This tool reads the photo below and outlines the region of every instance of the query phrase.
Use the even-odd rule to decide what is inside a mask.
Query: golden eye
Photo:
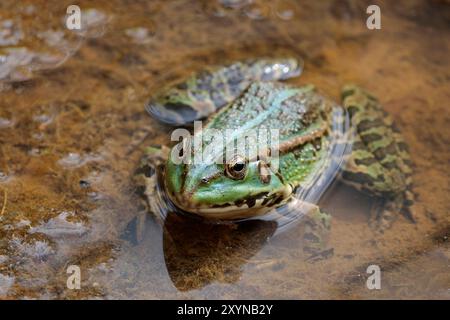
[[[236,154],[228,164],[226,164],[225,169],[226,175],[231,178],[237,180],[241,180],[245,177],[247,170],[247,164],[246,160],[242,157],[237,155]]]

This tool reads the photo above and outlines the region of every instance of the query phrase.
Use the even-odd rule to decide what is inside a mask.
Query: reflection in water
[[[276,271],[279,266],[284,265],[284,259],[274,256],[262,260],[253,258],[264,249],[277,250],[273,245],[289,246],[283,239],[279,240],[276,234],[286,235],[293,234],[297,240],[295,245],[299,255],[301,263],[311,263],[330,258],[334,255],[334,248],[328,246],[329,229],[318,227],[319,222],[315,217],[297,212],[295,217],[284,216],[279,213],[307,210],[307,206],[300,207],[287,209],[283,207],[269,215],[267,220],[247,220],[236,222],[213,223],[202,219],[173,212],[168,213],[161,225],[161,220],[146,212],[141,212],[129,222],[121,236],[126,241],[122,246],[123,254],[119,260],[127,260],[130,264],[122,271],[127,273],[128,281],[136,284],[145,279],[154,279],[155,264],[159,264],[158,273],[164,274],[164,278],[169,278],[176,289],[182,292],[199,289],[213,283],[235,283],[241,278],[244,268],[249,267],[259,269],[269,266]],[[296,225],[295,231],[289,232],[292,224]],[[146,264],[146,268],[141,268]],[[164,263],[165,267],[161,268]]]
[[[243,268],[250,260],[268,241],[276,229],[277,223],[273,221],[250,220],[239,223],[215,224],[173,213],[168,214],[162,226],[152,215],[144,213],[138,215],[130,221],[120,237],[125,241],[122,246],[123,252],[116,265],[119,274],[126,273],[127,282],[135,286],[144,281],[167,281],[169,278],[177,290],[184,291],[199,289],[215,282],[224,283],[234,283],[240,279]],[[166,283],[159,288],[167,287]]]
[[[277,224],[273,221],[264,221],[258,220],[244,221],[238,224],[213,224],[174,214],[169,214],[164,225],[163,244],[165,261],[171,280],[178,290],[183,291],[200,288],[214,281],[231,283],[240,279],[242,266],[246,264],[252,256],[256,254],[267,241],[276,229]]]

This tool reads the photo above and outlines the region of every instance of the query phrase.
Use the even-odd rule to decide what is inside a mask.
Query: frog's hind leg
[[[191,125],[196,120],[203,120],[228,105],[241,95],[253,81],[271,81],[287,79],[299,75],[302,69],[302,61],[294,58],[281,58],[279,59],[250,59],[220,66],[213,66],[207,67],[184,80],[157,93],[146,106],[146,110],[155,118],[164,123],[177,126]]]
[[[382,109],[376,98],[358,87],[354,86],[346,86],[342,92],[344,106],[349,113],[352,125],[353,146],[342,174],[343,182],[352,186],[361,191],[370,195],[374,195],[383,200],[373,213],[371,221],[379,229],[383,230],[391,225],[398,213],[402,213],[411,220],[416,221],[410,207],[413,201],[413,194],[411,190],[411,164],[407,147],[389,115]]]

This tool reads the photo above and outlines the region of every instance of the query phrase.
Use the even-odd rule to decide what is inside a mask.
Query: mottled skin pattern
[[[376,208],[372,221],[382,228],[390,224],[398,212],[403,212],[411,221],[416,220],[410,207],[415,199],[412,192],[411,163],[408,148],[392,119],[381,107],[377,99],[364,90],[355,86],[345,86],[342,91],[343,105],[349,112],[353,126],[353,151],[342,173],[343,181],[361,191],[371,195],[375,195],[384,200],[383,208]]]
[[[167,195],[175,205],[183,210],[208,218],[224,220],[232,220],[259,215],[289,202],[297,188],[313,188],[314,177],[322,174],[330,163],[328,150],[341,141],[335,137],[344,134],[335,128],[339,118],[334,116],[341,108],[331,101],[316,93],[312,86],[295,88],[275,82],[255,81],[256,73],[262,81],[261,75],[270,74],[276,79],[287,78],[298,65],[293,59],[279,61],[271,60],[272,70],[286,70],[285,76],[274,76],[267,67],[267,60],[233,64],[212,72],[201,73],[155,99],[150,105],[159,106],[163,112],[151,114],[164,122],[185,124],[193,120],[211,116],[203,129],[233,129],[235,139],[242,138],[250,129],[275,128],[280,130],[279,167],[275,170],[267,160],[259,157],[238,161],[245,171],[238,179],[232,174],[234,166],[219,163],[175,164],[170,157],[165,166],[164,181]],[[390,117],[384,112],[376,99],[361,88],[347,85],[342,92],[342,102],[351,119],[350,134],[352,141],[352,152],[346,155],[346,162],[340,176],[343,181],[361,191],[380,198],[379,206],[375,208],[372,221],[377,230],[382,230],[390,225],[399,212],[405,213],[410,219],[415,220],[409,207],[412,203],[410,159],[406,146]],[[316,205],[310,205],[311,214],[307,223],[310,232],[305,232],[305,238],[320,247],[320,233],[329,228],[329,218]],[[151,208],[155,175],[152,166],[152,153],[162,156],[154,150],[147,154],[139,176],[144,182],[145,198]],[[208,157],[222,157],[224,153],[223,147],[216,147],[214,141],[206,139],[202,146],[210,148]],[[190,108],[197,111],[183,121],[181,109]],[[175,154],[186,156],[183,152],[175,148]],[[268,71],[255,71],[255,65]],[[193,94],[200,88],[201,95]],[[287,60],[294,68],[289,70]],[[198,151],[194,148],[190,157]]]
[[[275,128],[279,129],[279,146],[280,162],[278,171],[273,171],[270,162],[258,158],[248,159],[247,173],[243,179],[233,179],[225,174],[227,164],[219,163],[204,163],[185,165],[175,165],[171,159],[167,162],[166,171],[167,189],[170,197],[178,206],[187,211],[197,213],[209,218],[224,219],[237,219],[264,213],[271,208],[285,202],[292,195],[294,188],[301,184],[306,185],[311,177],[324,166],[328,149],[332,110],[338,107],[332,102],[315,93],[312,87],[293,88],[279,83],[254,82],[239,99],[227,106],[204,126],[204,131],[230,129],[237,141],[243,141],[246,134],[251,130]],[[223,146],[205,138],[203,148],[212,158],[225,156]],[[193,158],[198,150],[193,149]],[[256,142],[249,145],[261,144]],[[263,175],[262,170],[268,172]]]
[[[300,74],[302,66],[296,59],[289,58],[283,59],[275,59],[268,58],[264,59],[254,59],[241,62],[236,62],[223,66],[216,66],[208,67],[204,70],[198,73],[192,75],[186,80],[164,89],[151,100],[146,108],[151,115],[164,123],[172,125],[186,125],[206,117],[233,101],[254,81],[270,81],[281,80],[297,76]]]

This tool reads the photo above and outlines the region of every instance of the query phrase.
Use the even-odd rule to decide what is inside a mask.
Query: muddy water
[[[70,1],[5,1],[0,6],[0,298],[429,298],[450,299],[449,190],[450,132],[448,103],[450,96],[449,36],[450,4],[446,0],[423,1],[255,1],[249,5],[242,1],[95,1],[78,1],[83,13],[82,30],[75,32],[64,28],[64,16]],[[304,58],[305,73],[291,84],[314,83],[323,92],[338,100],[339,87],[348,82],[358,83],[376,94],[401,128],[410,147],[414,164],[417,224],[400,217],[384,234],[376,234],[367,224],[373,200],[336,183],[319,202],[333,217],[329,240],[330,254],[322,259],[307,260],[301,248],[302,240],[296,227],[274,237],[275,226],[272,222],[252,221],[235,226],[207,225],[171,214],[162,225],[150,216],[142,216],[130,178],[146,145],[167,142],[170,130],[147,116],[143,105],[160,86],[207,64],[263,55],[273,55],[285,51]],[[366,7],[374,2],[381,6],[382,30],[368,30],[365,25]],[[366,268],[372,264],[380,265],[382,272],[381,290],[368,290]],[[81,290],[67,289],[67,267],[75,264],[81,269]]]

